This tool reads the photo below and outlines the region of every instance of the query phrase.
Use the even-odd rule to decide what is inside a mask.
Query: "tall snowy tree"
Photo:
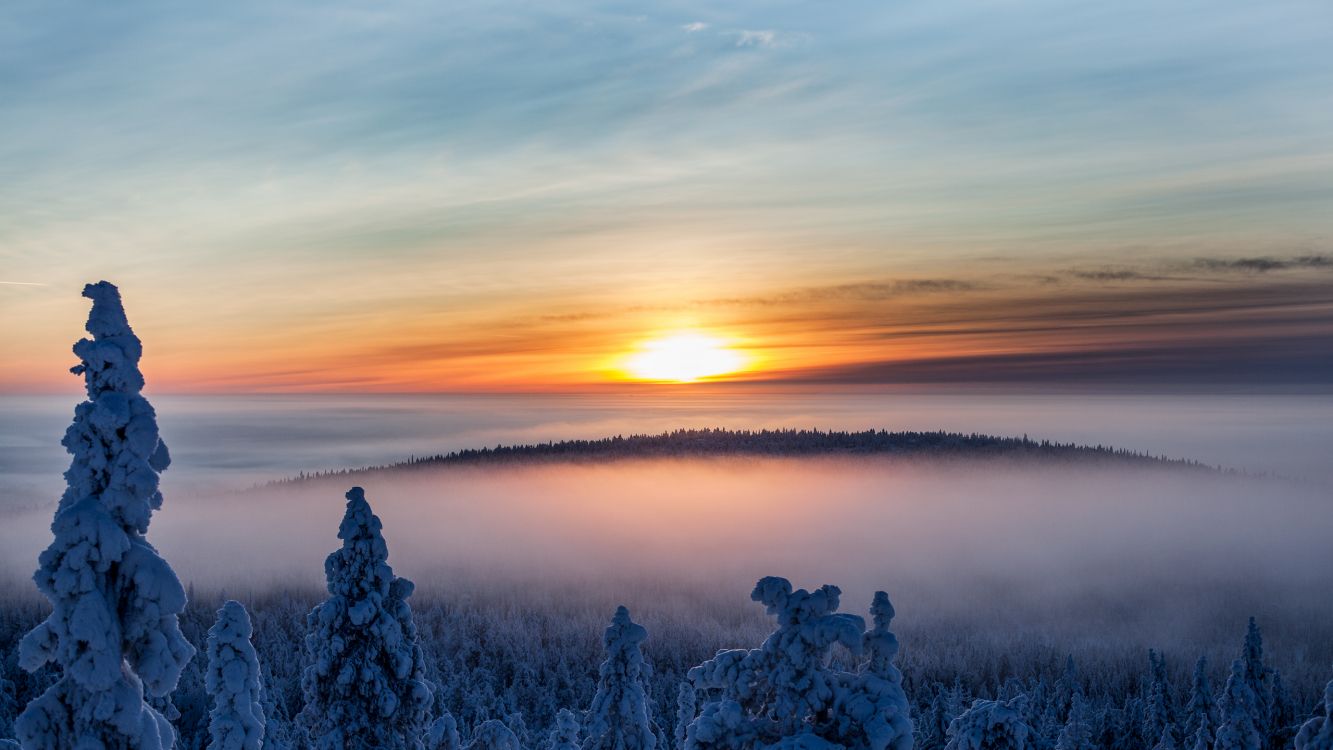
[[[1233,661],[1232,671],[1224,689],[1220,703],[1220,725],[1215,735],[1214,750],[1259,750],[1262,744],[1262,735],[1256,723],[1257,702],[1246,678],[1246,671],[1242,660]]]
[[[1325,688],[1321,709],[1322,715],[1317,715],[1306,722],[1300,729],[1295,738],[1295,750],[1333,750],[1333,681],[1329,681]]]
[[[1185,709],[1184,736],[1188,738],[1195,736],[1200,728],[1204,728],[1210,737],[1217,724],[1217,709],[1207,670],[1207,660],[1205,656],[1200,656],[1195,666],[1192,679],[1190,699]]]
[[[1080,691],[1074,691],[1066,722],[1060,731],[1054,746],[1055,750],[1093,750],[1092,729],[1089,719],[1086,703]]]
[[[1030,729],[1022,719],[1022,707],[1025,697],[1019,696],[1009,701],[978,700],[950,725],[949,740],[946,750],[1027,750],[1031,748]]]
[[[425,745],[425,750],[461,750],[461,742],[456,721],[450,712],[444,711],[431,725],[427,733]]]
[[[54,515],[52,544],[41,554],[34,581],[53,607],[52,614],[21,641],[21,665],[31,672],[52,661],[61,669],[57,682],[27,706],[14,727],[25,750],[82,748],[151,749],[173,747],[175,736],[169,721],[145,700],[170,695],[194,650],[179,630],[178,617],[186,605],[186,594],[174,572],[145,538],[152,513],[162,505],[158,474],[169,466],[169,454],[159,435],[155,412],[140,392],[145,384],[138,367],[143,347],[129,326],[117,288],[106,281],[86,286],[82,294],[93,302],[86,328],[91,335],[73,346],[81,362],[71,370],[84,378],[88,400],[79,404],[62,443],[73,459],[65,475],[67,486]]]
[[[1207,726],[1200,725],[1192,737],[1190,748],[1193,750],[1211,750],[1213,746],[1213,738],[1212,733]]]
[[[868,658],[854,678],[842,680],[847,687],[835,703],[834,715],[838,739],[843,746],[883,750],[908,750],[913,745],[913,727],[910,717],[907,697],[902,687],[902,674],[894,663],[899,649],[898,638],[889,630],[895,611],[886,593],[880,591],[875,593],[870,610],[873,626],[863,637],[863,650]]]
[[[379,518],[373,514],[361,488],[355,486],[346,495],[348,505],[338,533],[343,545],[325,559],[328,599],[313,609],[307,617],[306,651],[308,662],[302,680],[306,703],[301,719],[316,750],[420,750],[432,697],[424,673],[424,659],[407,599],[415,589],[411,581],[395,576],[387,562],[388,552]]]
[[[556,714],[555,726],[552,731],[548,750],[580,750],[579,736],[581,727],[578,719],[572,711],[563,708]]]
[[[640,646],[648,634],[643,627],[631,621],[628,609],[621,605],[617,610],[610,625],[604,633],[605,659],[600,668],[598,686],[587,715],[582,750],[654,750],[657,743],[657,728],[654,722],[645,685],[652,673],[651,666],[642,655]]]
[[[774,745],[816,747],[834,746],[860,750],[910,747],[912,736],[907,704],[893,660],[898,645],[887,627],[893,613],[886,596],[877,596],[873,609],[877,627],[867,635],[863,617],[838,612],[840,589],[826,585],[814,591],[794,590],[785,578],[761,578],[750,596],[777,618],[777,628],[758,649],[724,651],[689,671],[689,679],[707,698],[687,732],[686,750],[747,750]],[[856,655],[868,650],[870,658],[858,673],[840,672],[829,667],[830,651],[838,643]]]
[[[1064,669],[1062,675],[1056,682],[1053,700],[1058,717],[1062,720],[1066,719],[1071,708],[1074,696],[1081,692],[1081,684],[1076,663],[1072,654],[1067,656]]]
[[[1174,738],[1174,728],[1168,724],[1163,730],[1160,738],[1157,743],[1153,746],[1152,750],[1176,750],[1176,744]]]
[[[918,744],[925,748],[942,748],[947,742],[948,725],[957,717],[953,691],[940,683],[936,683],[934,695],[928,708],[925,712],[922,725],[916,728],[920,740]]]
[[[1270,730],[1272,699],[1272,670],[1264,663],[1263,652],[1262,633],[1254,617],[1249,617],[1247,631],[1243,643],[1241,658],[1244,680],[1254,696],[1255,703],[1253,715],[1256,727],[1264,735]]]
[[[467,746],[465,750],[523,750],[516,736],[502,721],[492,719],[484,722],[478,727],[471,741]]]
[[[1270,726],[1267,745],[1271,750],[1283,750],[1289,746],[1296,732],[1296,708],[1283,680],[1281,670],[1273,669],[1272,674],[1271,692],[1272,696],[1269,714]]]
[[[674,731],[675,747],[679,750],[684,750],[689,726],[697,715],[697,695],[693,685],[687,680],[679,684],[677,699],[677,721]]]
[[[1151,682],[1145,709],[1143,736],[1153,742],[1175,724],[1174,702],[1164,656],[1150,649],[1149,654],[1151,673]]]
[[[217,620],[208,632],[206,648],[208,663],[205,686],[213,701],[209,724],[210,750],[258,750],[262,748],[266,725],[261,672],[255,649],[251,643],[252,627],[248,613],[238,601],[228,600],[218,612]]]

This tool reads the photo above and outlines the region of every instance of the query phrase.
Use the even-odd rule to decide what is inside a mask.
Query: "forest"
[[[712,429],[680,429],[653,435],[629,435],[590,440],[570,440],[524,445],[498,445],[493,448],[465,449],[444,454],[417,456],[394,464],[321,472],[309,472],[270,484],[280,484],[316,479],[353,478],[364,474],[450,466],[468,466],[551,461],[608,461],[634,459],[734,457],[887,456],[910,457],[927,455],[933,458],[965,457],[969,462],[984,458],[1051,462],[1108,463],[1224,471],[1192,460],[1153,455],[1100,445],[1091,446],[1018,437],[1003,437],[972,433],[867,430],[854,432],[810,429],[733,430],[716,428]]]
[[[967,653],[964,669],[937,654],[968,635],[936,632],[899,665],[900,642],[891,628],[896,613],[886,592],[876,592],[863,615],[844,610],[839,587],[797,588],[782,577],[762,577],[749,595],[766,617],[738,619],[733,613],[654,636],[625,609],[570,617],[541,596],[436,597],[411,605],[415,584],[392,570],[381,521],[361,487],[352,487],[325,569],[326,592],[275,591],[248,603],[188,590],[144,535],[164,501],[158,477],[172,463],[137,368],[142,346],[128,325],[116,288],[104,282],[84,290],[94,303],[86,337],[75,346],[89,399],[79,405],[62,443],[74,458],[34,580],[46,603],[10,591],[0,617],[0,735],[27,750],[66,748],[385,748],[499,750],[680,750],[982,748],[1078,750],[1089,748],[1327,749],[1333,746],[1333,685],[1287,684],[1265,655],[1261,626],[1251,617],[1229,665],[1197,661],[1187,675],[1163,654],[1149,650],[1140,666],[1031,658],[1032,654]],[[599,644],[593,624],[599,617],[607,623]]]

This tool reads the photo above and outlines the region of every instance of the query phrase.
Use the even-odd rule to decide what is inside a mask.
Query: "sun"
[[[650,381],[687,383],[736,372],[745,365],[744,357],[732,348],[722,339],[696,332],[680,332],[643,342],[624,362],[624,370],[633,378]]]

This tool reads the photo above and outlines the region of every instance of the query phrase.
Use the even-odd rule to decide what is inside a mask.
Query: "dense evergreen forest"
[[[493,448],[468,449],[437,455],[413,457],[399,463],[333,471],[304,473],[277,483],[329,478],[348,478],[372,472],[397,471],[433,467],[552,461],[605,461],[639,459],[736,457],[884,456],[981,459],[992,458],[1057,462],[1118,463],[1221,471],[1195,461],[1158,456],[1100,445],[1090,446],[1018,437],[1000,437],[971,433],[866,430],[862,431],[683,429],[652,435],[616,436],[591,440],[569,440],[523,445],[498,445]]]

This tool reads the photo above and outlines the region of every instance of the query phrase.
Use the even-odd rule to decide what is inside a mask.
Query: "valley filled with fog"
[[[1142,696],[1148,648],[1163,654],[1181,691],[1196,657],[1206,656],[1220,682],[1252,615],[1263,626],[1268,664],[1280,668],[1292,701],[1301,711],[1319,695],[1333,659],[1333,512],[1318,446],[1327,444],[1329,401],[1298,397],[1157,401],[1150,398],[996,397],[888,399],[861,395],[834,399],[764,401],[648,403],[580,398],[534,400],[527,411],[498,407],[496,399],[332,398],[158,399],[163,435],[174,454],[149,538],[193,592],[185,632],[198,639],[224,597],[244,600],[256,619],[256,643],[293,713],[300,706],[298,643],[303,615],[322,595],[325,556],[336,548],[347,488],[360,484],[383,525],[394,571],[418,584],[412,603],[440,694],[435,700],[469,731],[501,711],[524,710],[535,737],[552,723],[554,706],[586,702],[599,652],[598,635],[616,605],[626,604],[650,633],[645,649],[658,668],[652,687],[661,722],[670,723],[674,687],[686,669],[720,648],[757,645],[772,623],[748,596],[757,579],[776,574],[809,589],[829,582],[842,587],[842,611],[864,614],[876,589],[892,596],[905,679],[923,719],[935,697],[999,697],[1057,679],[1071,655],[1095,690],[1105,726],[1113,728]],[[736,427],[947,428],[1103,443],[1244,469],[1250,474],[1162,464],[1127,465],[951,456],[700,457],[423,466],[272,484],[300,473],[369,465],[461,448],[710,425]],[[0,582],[8,606],[0,630],[15,636],[33,624],[44,607],[27,578],[44,546],[66,458],[57,442],[68,413],[29,401],[1,434],[6,496],[0,533]],[[187,673],[177,694],[186,732],[202,732],[204,698],[197,676]],[[545,681],[567,669],[573,676],[552,699]],[[519,667],[532,671],[522,689],[506,673]],[[473,654],[492,638],[504,649]],[[490,694],[469,697],[480,679]]]

